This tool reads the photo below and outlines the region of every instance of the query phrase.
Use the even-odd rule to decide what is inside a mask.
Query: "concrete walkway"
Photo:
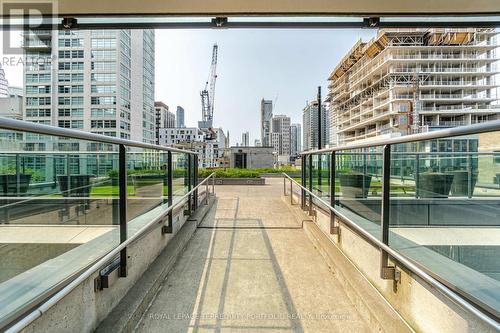
[[[216,189],[218,200],[196,232],[136,328],[137,332],[346,332],[370,332],[371,328],[361,318],[322,257],[316,250],[301,228],[301,223],[282,199],[282,179],[267,179],[267,186],[218,186]]]

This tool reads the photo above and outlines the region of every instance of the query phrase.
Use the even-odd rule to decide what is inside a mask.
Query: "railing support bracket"
[[[381,278],[385,280],[392,280],[396,282],[400,282],[401,280],[401,272],[398,270],[397,270],[395,266],[386,266],[381,268]]]

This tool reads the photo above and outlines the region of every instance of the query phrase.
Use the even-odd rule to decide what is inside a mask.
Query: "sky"
[[[262,98],[274,100],[275,104],[274,114],[285,114],[291,117],[292,122],[302,123],[302,110],[308,101],[316,99],[317,87],[322,85],[322,96],[326,96],[329,74],[338,62],[360,37],[368,41],[376,32],[372,30],[228,30],[165,30],[156,32],[156,99],[165,102],[173,111],[178,104],[185,108],[187,126],[195,126],[201,117],[201,103],[200,92],[204,87],[209,75],[213,43],[219,45],[215,99],[214,125],[230,132],[231,145],[241,141],[241,133],[250,131],[250,144],[260,137],[260,102]]]
[[[274,114],[284,114],[290,116],[293,122],[302,122],[302,110],[308,101],[316,99],[317,87],[321,85],[323,97],[327,94],[327,78],[334,67],[359,38],[367,41],[375,35],[375,30],[347,29],[326,30],[247,29],[217,29],[194,30],[167,29],[156,31],[155,74],[155,100],[165,102],[174,112],[178,104],[185,108],[186,126],[196,126],[201,117],[201,103],[200,92],[204,87],[209,75],[213,43],[217,43],[219,47],[215,99],[214,125],[230,132],[231,145],[241,141],[241,133],[250,131],[250,144],[260,137],[260,102],[262,98],[274,100],[275,104]],[[1,62],[11,85],[22,86],[22,67],[17,61]]]

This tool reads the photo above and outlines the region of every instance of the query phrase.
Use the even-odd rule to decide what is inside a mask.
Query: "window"
[[[97,82],[112,82],[116,81],[116,74],[112,73],[92,73],[91,76],[91,80]]]
[[[91,43],[91,47],[94,48],[115,48],[116,46],[116,39],[114,38],[92,38]]]
[[[70,128],[71,126],[71,121],[69,120],[59,120],[58,123],[58,127],[65,128]]]
[[[83,127],[83,120],[71,120],[71,128],[82,129]]]
[[[51,110],[49,109],[27,109],[26,112],[26,117],[50,117],[51,113]]]
[[[29,83],[46,82],[50,82],[51,78],[51,75],[49,74],[27,74],[26,77],[26,82]]]
[[[115,128],[116,126],[116,120],[91,120],[91,127],[94,128]]]
[[[104,71],[114,71],[116,68],[116,62],[114,61],[92,61],[91,65],[91,69],[93,70]]]
[[[40,105],[50,105],[51,103],[51,98],[49,97],[30,97],[26,98],[26,105],[31,105],[35,106]]]
[[[59,107],[58,112],[59,117],[67,117],[71,116],[74,117],[83,116],[83,108],[60,108]]]
[[[106,104],[110,104],[115,105],[116,103],[116,97],[114,96],[104,96],[98,97],[95,96],[91,97],[91,104],[93,105]]]
[[[93,118],[112,117],[116,117],[116,109],[114,108],[92,108],[91,111],[91,117]]]
[[[58,104],[61,105],[83,105],[83,97],[79,96],[80,97],[59,97],[58,100]]]
[[[116,93],[116,86],[114,85],[92,85],[91,88],[91,92],[94,93]]]
[[[26,93],[31,94],[37,94],[50,93],[50,86],[26,86]]]
[[[115,60],[116,58],[116,50],[92,50],[91,53],[91,57],[94,59],[106,59]]]

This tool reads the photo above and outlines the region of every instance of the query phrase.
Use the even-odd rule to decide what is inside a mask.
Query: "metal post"
[[[419,177],[420,171],[419,173],[420,167],[420,155],[417,151],[416,155],[416,159],[415,174],[415,194],[416,198],[419,198]]]
[[[214,176],[212,178],[212,194],[215,195],[215,180],[216,176],[214,173]]]
[[[468,157],[468,166],[469,164],[468,171],[468,189],[467,194],[468,192],[468,198],[472,198],[473,194],[472,178],[473,176],[473,164],[472,166],[473,159],[472,154],[469,154]]]
[[[391,160],[390,153],[391,145],[385,145],[383,149],[382,178],[382,191],[381,214],[381,239],[384,244],[389,244],[389,234],[390,212],[390,164]],[[380,266],[380,275],[382,279],[395,279],[395,267],[388,267],[388,253],[381,249]]]
[[[127,176],[126,153],[126,149],[124,145],[119,145],[119,211],[120,233],[120,243],[127,241]],[[120,277],[127,277],[127,248],[125,247],[120,253]]]
[[[335,208],[335,199],[336,193],[335,195],[336,189],[335,189],[336,167],[336,154],[334,150],[331,154],[330,167],[330,205]],[[330,210],[330,234],[336,234],[338,235],[340,230],[339,226],[335,226],[335,217],[334,213]]]
[[[363,169],[362,186],[362,190],[363,196],[367,193],[366,190],[366,186],[365,181],[367,173],[367,164],[366,151],[363,151],[363,149],[361,149],[363,164]]]
[[[16,167],[15,165],[16,171],[16,196],[20,196],[20,159],[20,155],[18,154],[17,153],[15,159]]]
[[[313,164],[312,162],[313,158],[313,154],[309,155],[309,172],[308,177],[309,181],[308,183],[309,187],[309,191],[312,192],[312,188],[313,188],[312,184],[313,178],[313,169],[312,171]],[[313,199],[312,195],[309,195],[309,213],[312,214],[312,207]]]
[[[293,182],[294,181],[290,180],[290,204],[293,205]]]
[[[209,186],[208,179],[205,183],[205,204],[208,205],[209,195]]]
[[[193,186],[195,186],[195,188],[198,184],[198,157],[197,155],[193,155]],[[195,210],[198,208],[198,190],[195,190],[193,194],[194,211]]]
[[[168,203],[168,207],[171,207],[173,204],[173,175],[172,156],[172,152],[168,150],[167,155],[167,175]],[[164,228],[165,233],[172,233],[173,231],[173,210],[170,210],[167,216],[168,216],[168,224],[165,229]]]
[[[317,100],[318,106],[318,127],[317,125],[318,131],[318,150],[322,149],[322,121],[321,117],[322,119],[321,91],[321,86],[318,86]]]
[[[287,177],[283,176],[283,195],[286,196],[286,178]]]
[[[187,177],[188,177],[187,181],[188,185],[188,192],[191,191],[192,187],[192,158],[191,154],[187,154]],[[191,193],[188,197],[188,208],[189,214],[191,214],[192,208],[192,196]]]
[[[306,170],[307,156],[309,155],[302,155],[301,168],[301,184],[304,188],[306,185]],[[305,191],[301,188],[301,209],[304,210],[305,208],[305,199],[306,201],[305,195],[306,195]]]

